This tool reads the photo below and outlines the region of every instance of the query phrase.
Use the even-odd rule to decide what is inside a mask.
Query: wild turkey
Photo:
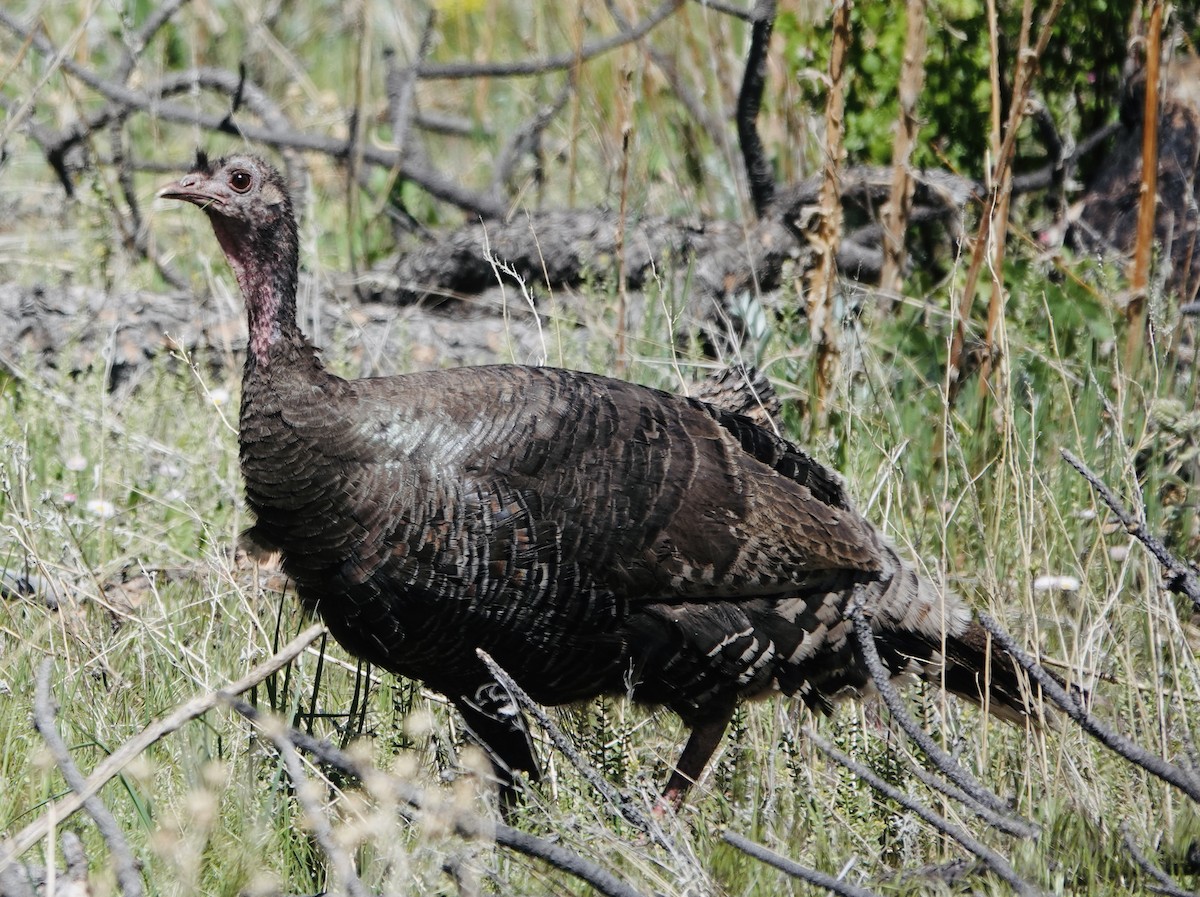
[[[317,611],[346,650],[394,673],[422,680],[452,700],[507,782],[511,769],[538,774],[525,722],[475,654],[482,647],[540,703],[560,704],[612,693],[674,710],[692,730],[663,797],[677,805],[712,757],[738,701],[778,690],[827,711],[835,697],[867,686],[870,680],[844,612],[852,595],[866,602],[881,656],[895,674],[910,671],[979,701],[987,640],[961,600],[920,578],[852,506],[837,475],[745,416],[691,399],[597,375],[550,368],[498,365],[349,381],[329,373],[296,322],[298,234],[287,184],[276,170],[256,156],[237,154],[211,162],[201,154],[193,170],[160,193],[204,209],[244,294],[250,331],[240,415],[240,461],[257,544],[277,549],[303,603]],[[991,658],[989,707],[1010,718],[1027,712],[1012,662]]]

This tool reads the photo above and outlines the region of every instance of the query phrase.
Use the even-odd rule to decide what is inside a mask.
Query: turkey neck
[[[298,241],[296,227],[290,212],[273,226],[256,228],[215,214],[211,215],[215,231],[243,293],[248,322],[249,346],[243,376],[239,431],[240,463],[248,502],[257,519],[255,528],[267,543],[284,550],[285,560],[290,550],[306,554],[310,561],[328,562],[327,555],[337,547],[312,522],[336,517],[312,511],[337,473],[316,447],[319,428],[326,439],[339,430],[336,399],[345,383],[325,370],[314,348],[300,329],[295,317],[298,275]],[[295,421],[315,409],[321,409],[320,427]],[[298,521],[306,517],[310,520],[301,539],[296,532]],[[288,475],[279,476],[282,463]]]
[[[256,228],[218,214],[210,214],[214,231],[241,288],[247,311],[249,342],[246,376],[250,377],[252,369],[269,369],[273,349],[283,343],[307,343],[296,322],[296,296],[298,280],[298,233],[290,212],[272,228]]]

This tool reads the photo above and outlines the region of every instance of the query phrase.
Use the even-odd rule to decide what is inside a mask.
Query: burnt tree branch
[[[86,780],[76,765],[65,742],[55,725],[56,709],[50,682],[54,659],[48,658],[40,665],[36,678],[34,714],[34,725],[45,743],[68,787],[77,795],[83,795],[87,788]],[[128,897],[142,897],[144,890],[138,864],[121,829],[109,809],[96,794],[92,793],[82,801],[83,808],[93,820],[105,841],[111,855],[118,884],[122,893]]]
[[[1165,586],[1169,591],[1186,596],[1196,609],[1200,611],[1200,579],[1195,570],[1175,557],[1161,540],[1147,529],[1143,520],[1139,519],[1126,509],[1108,486],[1085,464],[1069,450],[1061,449],[1061,455],[1092,487],[1117,517],[1128,533],[1141,542],[1166,572],[1167,577]]]
[[[622,46],[639,41],[657,26],[670,17],[682,6],[684,0],[665,0],[654,12],[637,24],[612,36],[586,43],[574,50],[537,60],[479,63],[424,63],[417,69],[419,78],[448,80],[499,77],[513,77],[530,76],[571,69],[582,63]]]
[[[456,833],[462,838],[492,840],[499,845],[547,863],[583,881],[608,897],[642,897],[639,893],[604,869],[564,847],[510,826],[460,811],[451,811],[450,823]],[[416,787],[352,756],[331,743],[290,727],[283,727],[289,741],[298,749],[310,755],[320,764],[352,777],[370,788],[384,788],[400,803],[412,809],[399,811],[409,819],[411,810],[421,811],[433,809],[432,802]],[[259,727],[268,728],[278,724],[244,701],[229,700],[232,709]]]
[[[40,841],[56,826],[83,807],[84,803],[152,744],[236,695],[249,690],[287,666],[312,642],[325,631],[324,625],[316,624],[309,627],[275,654],[254,668],[244,677],[220,690],[198,695],[163,717],[151,723],[137,735],[127,741],[96,765],[81,787],[73,788],[72,793],[51,805],[44,814],[0,845],[0,868],[4,867]]]
[[[989,631],[1000,647],[1007,651],[1041,688],[1044,695],[1049,698],[1086,732],[1110,750],[1178,789],[1195,801],[1200,802],[1200,783],[1192,773],[1151,753],[1092,716],[1077,697],[1067,692],[1059,682],[1030,656],[1020,649],[1006,632],[988,614],[979,612],[979,623]]]
[[[853,598],[847,609],[853,625],[853,631],[865,664],[884,702],[905,733],[914,741],[943,775],[969,796],[972,802],[979,804],[1000,815],[993,824],[1009,834],[1030,837],[1037,833],[1037,826],[1016,816],[1003,800],[981,784],[951,756],[938,746],[911,716],[891,681],[891,674],[879,656],[870,622],[858,600]]]
[[[775,868],[794,878],[801,880],[841,897],[876,897],[875,892],[833,876],[804,866],[734,832],[724,831],[721,838],[727,843],[751,857]]]
[[[982,843],[967,832],[932,810],[910,795],[889,784],[863,764],[857,762],[810,729],[804,733],[821,752],[865,782],[881,794],[914,814],[976,856],[995,872],[998,877],[1010,884],[1018,894],[1027,895],[1039,893],[1036,889],[1021,877],[1004,857]]]
[[[738,97],[736,111],[736,124],[755,213],[760,218],[766,214],[775,197],[775,178],[757,127],[757,118],[760,111],[765,82],[768,51],[776,14],[776,0],[757,0],[752,15],[751,39],[742,83]]]

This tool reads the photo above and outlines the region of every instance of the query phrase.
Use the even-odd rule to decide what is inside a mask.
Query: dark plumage
[[[979,701],[986,640],[961,601],[921,579],[851,505],[837,476],[749,418],[702,402],[592,374],[505,364],[348,381],[328,373],[296,323],[297,233],[288,188],[276,170],[255,156],[234,155],[196,168],[160,193],[204,208],[243,290],[250,324],[240,419],[240,457],[256,543],[278,549],[304,603],[315,609],[348,651],[398,674],[416,678],[450,696],[499,769],[538,770],[524,723],[475,654],[482,647],[538,701],[554,705],[612,693],[673,709],[693,730],[667,791],[675,802],[702,772],[739,700],[779,690],[825,711],[836,697],[869,684],[843,609],[856,593],[869,608],[880,654],[894,672],[912,671]],[[989,704],[1002,715],[1026,713],[1011,660],[992,657]]]

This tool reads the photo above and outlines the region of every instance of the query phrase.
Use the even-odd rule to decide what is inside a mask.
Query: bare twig
[[[1069,177],[1081,160],[1103,145],[1124,126],[1119,121],[1103,125],[1077,142],[1071,152],[1039,168],[1014,176],[1012,182],[1012,191],[1014,195],[1021,195],[1044,190]]]
[[[317,151],[338,159],[348,158],[352,141],[283,128],[243,123],[233,124],[227,116],[202,112],[184,104],[164,100],[158,96],[111,83],[86,67],[64,57],[61,69],[78,79],[124,110],[125,115],[131,110],[146,112],[162,120],[178,122],[217,132],[231,130],[246,140],[285,149]],[[505,214],[504,204],[464,189],[457,181],[432,170],[402,159],[395,150],[364,143],[359,149],[365,162],[388,168],[398,167],[403,176],[424,189],[433,196],[483,217],[498,218]],[[46,55],[54,55],[56,51],[52,44],[41,35],[26,28],[4,8],[0,8],[0,24],[19,38],[29,40],[34,48]],[[230,92],[236,91],[239,80],[236,74],[225,72],[221,79],[233,85]]]
[[[139,58],[157,34],[167,23],[170,19],[189,0],[163,0],[152,8],[146,19],[130,36],[125,45],[125,55],[117,71],[117,78],[123,83],[127,82],[135,67]]]
[[[875,897],[875,892],[839,879],[827,874],[804,866],[736,833],[724,831],[721,838],[727,843],[750,856],[775,868],[793,877],[843,897]]]
[[[1010,884],[1018,894],[1026,895],[1040,893],[1037,889],[1020,877],[1006,859],[980,842],[970,834],[927,807],[915,798],[890,785],[864,765],[857,762],[810,729],[806,729],[804,734],[822,752],[886,797],[907,809],[978,857],[1002,879]]]
[[[1125,508],[1111,490],[1094,472],[1069,450],[1061,449],[1062,456],[1097,492],[1105,503],[1116,515],[1128,533],[1142,543],[1167,573],[1166,589],[1189,598],[1196,609],[1200,611],[1200,579],[1195,570],[1176,558],[1159,538],[1148,531],[1144,523]]]
[[[676,95],[688,112],[720,149],[723,156],[729,158],[731,154],[728,130],[723,119],[718,115],[714,115],[702,99],[682,77],[672,55],[661,51],[647,41],[645,45],[645,52],[662,73]],[[605,0],[606,8],[622,29],[628,30],[630,26],[615,0]]]
[[[384,52],[384,60],[386,69],[385,86],[392,128],[392,146],[403,156],[407,145],[409,125],[412,119],[418,67],[425,62],[432,46],[436,13],[430,9],[422,31],[414,64],[401,68],[395,64],[395,54],[390,49]]]
[[[82,794],[86,788],[85,779],[76,765],[65,742],[55,726],[56,705],[51,692],[50,681],[54,663],[52,658],[46,658],[39,667],[36,678],[34,713],[34,725],[43,739],[68,787],[77,794]],[[118,883],[122,893],[130,897],[141,897],[144,891],[138,865],[120,828],[108,807],[93,793],[82,802],[85,810],[95,823],[109,849]]]
[[[1031,823],[1016,816],[1003,800],[977,781],[953,758],[938,746],[928,734],[924,732],[908,712],[891,681],[891,675],[879,657],[870,624],[859,599],[854,598],[847,609],[862,656],[875,685],[888,708],[906,733],[921,749],[942,774],[965,792],[972,800],[1004,816],[1006,820],[1005,831],[1027,837],[1035,835],[1038,829]]]
[[[756,120],[760,110],[766,74],[766,65],[770,40],[776,15],[776,0],[757,0],[752,13],[751,39],[742,83],[738,96],[736,111],[736,124],[755,213],[762,218],[773,201],[775,192],[775,178],[758,130]]]
[[[499,195],[505,186],[512,180],[514,170],[524,155],[528,154],[534,157],[537,168],[537,182],[542,180],[541,138],[544,131],[562,110],[575,90],[573,81],[568,79],[554,99],[538,108],[527,122],[514,129],[507,143],[498,155],[493,174],[491,185],[494,194]]]
[[[751,22],[753,17],[753,10],[749,10],[737,7],[730,3],[722,2],[722,0],[694,0],[698,5],[739,19],[747,22]]]
[[[594,790],[602,796],[620,815],[637,828],[657,840],[665,838],[661,831],[632,799],[607,780],[580,754],[571,741],[536,702],[531,699],[528,695],[496,661],[481,648],[476,651],[497,681],[522,708],[532,716],[537,723],[547,734],[557,749],[567,757]],[[664,839],[664,846],[671,847]]]
[[[1048,697],[1087,733],[1114,752],[1155,776],[1181,790],[1195,801],[1200,802],[1200,784],[1192,773],[1153,754],[1134,742],[1114,731],[1091,715],[1076,696],[1068,693],[1056,679],[1031,657],[1016,646],[1010,636],[986,613],[980,612],[978,616],[980,624],[991,633],[993,638],[1041,687],[1043,694]]]
[[[295,745],[285,727],[279,727],[278,731],[267,727],[267,733],[279,753],[292,784],[294,794],[304,810],[306,826],[333,866],[334,872],[334,887],[341,887],[352,897],[367,897],[368,893],[357,873],[354,862],[346,850],[338,843],[330,823],[311,789],[320,787],[306,775]]]
[[[323,625],[316,624],[309,627],[275,654],[244,677],[224,688],[197,696],[148,726],[99,763],[84,783],[71,794],[50,806],[44,814],[21,830],[16,836],[0,844],[0,871],[47,835],[52,826],[79,810],[86,801],[152,744],[229,699],[254,687],[289,664],[326,630]]]
[[[472,63],[424,63],[417,70],[421,79],[467,79],[491,77],[512,77],[538,75],[554,71],[567,70],[616,48],[638,41],[677,11],[684,0],[666,0],[657,9],[635,26],[622,30],[616,35],[584,44],[576,50],[537,60],[527,60],[508,62]]]
[[[999,814],[990,808],[977,802],[956,785],[941,778],[918,763],[914,757],[906,757],[908,768],[919,780],[932,789],[958,802],[993,827],[1010,834],[1025,837],[1030,834],[1028,829],[1023,823],[1015,826],[1009,816]]]
[[[543,861],[583,881],[608,897],[642,897],[639,893],[610,873],[566,848],[502,823],[498,823],[464,812],[446,808],[454,831],[461,837],[494,840],[496,844]],[[386,789],[397,801],[417,810],[431,809],[431,803],[418,788],[353,757],[326,741],[313,737],[293,728],[287,728],[288,737],[295,746],[323,764],[355,778],[369,787]],[[230,700],[229,704],[238,713],[258,725],[265,725],[264,714],[242,700]]]
[[[58,885],[56,894],[71,894],[87,897],[92,893],[89,880],[89,865],[81,839],[70,829],[62,829],[60,833],[60,845],[65,867],[62,871],[49,869],[36,863],[12,863],[0,870],[0,897],[40,897],[47,892],[47,884],[52,881]],[[64,881],[70,884],[64,887]]]
[[[1140,868],[1157,883],[1152,889],[1170,897],[1195,897],[1195,892],[1183,888],[1177,883],[1161,868],[1146,856],[1133,839],[1126,823],[1122,822],[1120,826],[1122,842]]]

